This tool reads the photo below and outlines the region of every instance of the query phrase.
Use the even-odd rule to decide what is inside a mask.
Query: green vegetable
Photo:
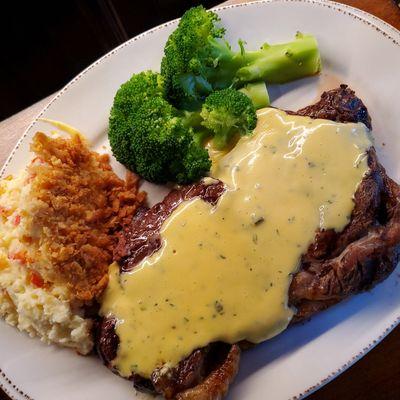
[[[213,133],[209,130],[205,128],[201,129],[195,130],[193,132],[193,138],[194,142],[198,144],[200,146],[204,146],[208,139],[213,136]]]
[[[236,74],[236,79],[240,82],[250,82],[258,80],[263,80],[269,83],[284,83],[318,73],[321,68],[321,61],[317,42],[314,36],[310,35],[304,35],[298,31],[294,41],[288,43],[272,45],[264,44],[259,51],[246,52],[244,57],[246,60],[243,67],[238,70]]]
[[[134,113],[144,100],[155,97],[162,97],[164,93],[164,88],[163,79],[160,74],[155,73],[151,71],[147,71],[134,75],[120,87],[115,96],[109,119],[109,140],[113,153],[117,160],[129,168],[130,164],[135,165],[131,162],[132,156],[129,150],[130,146],[130,134],[132,130],[132,120]]]
[[[228,44],[219,39],[223,37],[225,29],[215,26],[219,19],[216,14],[205,10],[203,6],[198,6],[185,12],[180,21],[178,28],[170,35],[164,50],[165,55],[161,64],[161,73],[165,79],[167,96],[170,101],[179,108],[191,110],[199,109],[205,98],[216,88],[224,88],[230,86],[235,73],[240,64],[228,72],[231,61],[233,54]],[[213,76],[217,65],[226,65],[224,73],[219,76]]]
[[[119,89],[115,97],[109,120],[109,139],[113,153],[117,160],[146,179],[158,183],[170,181],[185,183],[197,180],[209,171],[211,163],[208,153],[203,146],[208,139],[213,138],[213,146],[218,149],[225,149],[232,145],[238,136],[250,134],[255,127],[257,119],[255,109],[269,105],[269,98],[265,83],[281,83],[317,73],[320,69],[320,57],[316,41],[313,36],[298,33],[295,40],[289,43],[269,46],[265,44],[257,51],[246,51],[243,42],[239,41],[240,50],[236,53],[223,38],[225,30],[218,25],[220,20],[215,13],[200,6],[188,10],[183,16],[177,28],[170,36],[166,44],[161,65],[161,74],[149,71],[136,74]]]
[[[214,133],[213,142],[213,147],[219,150],[227,148],[231,145],[235,137],[244,135],[251,134],[257,123],[257,117],[255,109],[250,98],[244,94],[234,89],[229,88],[213,92],[209,97],[207,97],[200,114],[203,119],[203,125]]]
[[[163,98],[164,89],[161,75],[150,71],[135,75],[118,90],[111,111],[109,125],[109,139],[113,153],[117,160],[149,181],[160,183],[171,181],[179,183],[186,183],[194,181],[205,175],[210,168],[211,164],[207,151],[195,141],[192,129],[185,124],[185,120],[180,116],[178,111]]]
[[[258,109],[270,106],[270,100],[268,92],[266,86],[264,82],[255,82],[253,83],[249,83],[242,88],[238,90],[243,93],[250,98],[255,108]]]
[[[179,115],[182,119],[183,122],[186,127],[189,127],[197,130],[198,129],[203,129],[202,126],[202,122],[203,120],[201,116],[199,111],[191,111],[181,110],[183,111],[179,111]]]
[[[233,52],[229,44],[223,39],[225,30],[218,26],[220,19],[214,12],[205,10],[201,5],[189,10],[183,15],[177,28],[169,37],[164,50],[164,55],[161,66],[161,73],[165,80],[167,99],[177,107],[189,110],[199,109],[207,96],[214,91],[230,87],[240,87],[249,82],[264,80],[273,83],[281,83],[318,73],[320,69],[320,57],[316,40],[313,36],[298,34],[293,42],[270,46],[266,44],[259,50],[250,52],[244,49],[243,42],[239,42],[240,52]]]
[[[192,128],[193,140],[200,146],[204,146],[205,142],[213,134],[211,131],[204,127],[203,123],[203,119],[201,115],[200,116],[200,111],[185,111],[187,110],[179,112],[182,119],[184,126]]]

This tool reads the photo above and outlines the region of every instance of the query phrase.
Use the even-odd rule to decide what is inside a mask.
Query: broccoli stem
[[[236,74],[239,69],[245,65],[245,60],[243,56],[243,51],[237,52],[232,51],[229,45],[227,42],[210,38],[209,40],[210,52],[213,58],[214,56],[213,67],[207,69],[208,80],[212,83],[213,90],[221,90],[232,86]]]
[[[314,36],[297,33],[295,41],[282,44],[272,45],[264,44],[260,50],[256,51],[251,51],[243,53],[244,61],[244,66],[237,71],[236,78],[239,83],[254,82],[252,81],[263,80],[269,83],[284,83],[307,76],[313,75],[319,72],[321,68],[321,62],[317,42]]]
[[[217,150],[223,150],[227,148],[229,143],[231,142],[232,136],[232,128],[230,127],[225,127],[227,128],[222,128],[213,138],[212,143],[212,147]]]
[[[178,116],[180,116],[185,127],[194,129],[203,128],[202,123],[203,119],[200,114],[200,111],[193,111],[181,110],[183,111],[179,111]]]
[[[190,128],[192,133],[194,142],[200,146],[204,146],[206,140],[213,136],[213,132],[204,127],[202,123],[203,119],[199,111],[188,111],[185,110],[181,111],[177,114],[181,117],[184,127]]]
[[[200,146],[204,146],[206,142],[212,135],[212,133],[208,130],[204,128],[201,130],[195,130],[193,133],[193,138],[194,142]]]
[[[256,82],[247,84],[242,88],[238,90],[243,93],[250,98],[253,104],[256,109],[267,107],[270,105],[270,100],[267,88],[265,82]]]

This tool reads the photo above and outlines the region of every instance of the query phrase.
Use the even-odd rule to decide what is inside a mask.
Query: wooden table
[[[395,400],[400,399],[400,327],[398,327],[373,350],[368,353],[365,357],[336,379],[307,398],[313,400]],[[50,96],[0,123],[0,165],[2,165],[18,139],[33,119],[50,100],[52,96]],[[338,0],[341,2],[364,10],[384,20],[400,30],[400,9],[393,0]],[[245,2],[247,0],[231,0],[223,4],[232,4]],[[0,400],[10,400],[7,396],[0,390]],[[269,394],[265,399],[274,400]],[[265,392],[268,393],[268,387]]]

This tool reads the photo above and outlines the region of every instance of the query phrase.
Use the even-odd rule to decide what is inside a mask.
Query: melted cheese
[[[120,342],[114,365],[124,377],[134,372],[148,378],[155,368],[164,365],[174,366],[195,349],[217,340],[232,343],[245,339],[257,343],[272,337],[286,328],[295,312],[288,305],[288,291],[292,274],[297,270],[300,258],[312,241],[318,228],[342,230],[349,220],[353,207],[353,194],[368,169],[365,151],[372,145],[367,130],[363,124],[344,124],[289,115],[279,110],[268,108],[259,112],[257,128],[252,136],[242,138],[234,149],[215,163],[212,176],[225,182],[227,188],[215,207],[198,198],[182,203],[164,224],[161,231],[162,248],[139,264],[134,271],[120,275],[116,264],[110,268],[110,282],[103,299],[101,314],[115,316],[118,321],[116,329]]]

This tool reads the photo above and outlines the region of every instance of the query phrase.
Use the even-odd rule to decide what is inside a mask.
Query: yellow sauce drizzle
[[[353,196],[357,186],[368,169],[366,151],[371,145],[367,128],[362,124],[344,124],[289,115],[279,110],[269,108],[259,111],[258,124],[253,136],[242,138],[233,150],[216,162],[212,176],[225,182],[227,189],[215,207],[198,198],[182,203],[164,224],[161,231],[162,248],[139,264],[134,271],[120,275],[116,263],[110,268],[110,282],[103,299],[101,314],[115,316],[118,321],[116,329],[120,342],[114,365],[124,377],[134,372],[148,378],[154,369],[165,364],[174,366],[195,349],[217,340],[232,343],[245,339],[257,343],[272,337],[286,328],[294,313],[288,306],[288,290],[292,275],[298,267],[300,258],[312,241],[318,228],[342,230],[348,222],[353,208]]]
[[[80,131],[70,125],[63,122],[46,118],[40,118],[37,120],[50,124],[64,132],[69,134],[71,137],[78,136],[83,140],[85,141],[87,140],[82,134]]]

